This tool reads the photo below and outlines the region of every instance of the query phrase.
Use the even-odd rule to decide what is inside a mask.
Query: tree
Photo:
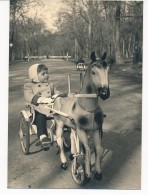
[[[120,22],[121,8],[121,3],[122,2],[118,1],[116,3],[116,14],[115,18],[116,24],[115,28],[116,26],[115,37],[115,44],[116,50],[115,55],[116,63],[119,64],[123,64],[123,61],[120,50]]]
[[[17,35],[17,31],[19,27],[19,25],[23,24],[28,17],[26,15],[29,9],[29,6],[35,6],[39,5],[39,0],[10,0],[10,42],[12,47],[10,47],[10,60],[14,59],[15,55],[15,52],[14,52],[17,47],[16,48],[17,44],[16,40]]]
[[[12,0],[11,3],[10,32],[10,40],[15,45],[13,46],[15,56],[20,57],[27,54],[29,52],[31,56],[36,54],[41,55],[45,54],[48,55],[66,55],[68,53],[75,58],[82,57],[89,57],[92,51],[96,52],[97,57],[101,56],[104,51],[107,51],[109,57],[115,59],[117,64],[123,64],[123,58],[130,58],[133,53],[141,51],[142,54],[142,15],[143,2],[133,1],[112,1],[80,0],[63,0],[65,7],[58,14],[58,18],[55,25],[57,26],[59,32],[52,33],[46,29],[46,25],[44,21],[38,18],[37,12],[32,18],[28,18],[28,9],[31,5],[31,2],[37,5],[38,0]]]

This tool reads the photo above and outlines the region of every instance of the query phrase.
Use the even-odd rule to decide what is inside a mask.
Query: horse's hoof
[[[67,163],[61,163],[61,168],[65,170],[67,170],[68,166]]]
[[[94,176],[96,178],[94,179],[101,180],[102,178],[102,173],[101,172],[99,173],[96,172]]]
[[[74,158],[73,154],[70,154],[69,157],[70,160],[72,161]]]
[[[83,182],[88,183],[91,181],[91,177],[85,176],[85,181]]]

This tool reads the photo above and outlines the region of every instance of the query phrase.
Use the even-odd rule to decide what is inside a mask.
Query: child
[[[49,83],[48,78],[49,80],[48,72],[48,68],[43,64],[33,64],[29,69],[29,76],[31,80],[31,82],[24,85],[24,94],[26,101],[34,105],[35,112],[35,116],[34,123],[37,127],[37,134],[44,148],[49,148],[50,142],[50,138],[49,140],[47,130],[46,123],[46,118],[49,114],[49,110],[46,107],[46,103],[50,104],[54,101],[52,100],[57,97],[60,93],[60,92],[56,90],[55,86],[51,83]]]
[[[83,63],[85,62],[81,56],[76,63],[76,64]]]

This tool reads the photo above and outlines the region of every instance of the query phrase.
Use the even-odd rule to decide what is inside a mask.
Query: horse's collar
[[[81,97],[92,98],[96,98],[98,95],[94,93],[95,94],[75,94],[75,97]]]

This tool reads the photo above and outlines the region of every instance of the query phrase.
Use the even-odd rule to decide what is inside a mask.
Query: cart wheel
[[[79,185],[84,185],[85,181],[85,173],[84,164],[84,160],[82,156],[77,156],[75,160],[74,158],[73,164],[72,162],[71,172],[73,180]]]
[[[64,130],[63,137],[64,148],[67,150],[70,150],[71,146],[71,141],[70,136],[71,130],[69,128],[66,130]]]
[[[29,122],[25,120],[25,118],[23,114],[24,113],[20,113],[20,120],[19,135],[21,143],[21,145],[23,152],[25,155],[29,154],[30,140],[30,135],[29,126]]]

